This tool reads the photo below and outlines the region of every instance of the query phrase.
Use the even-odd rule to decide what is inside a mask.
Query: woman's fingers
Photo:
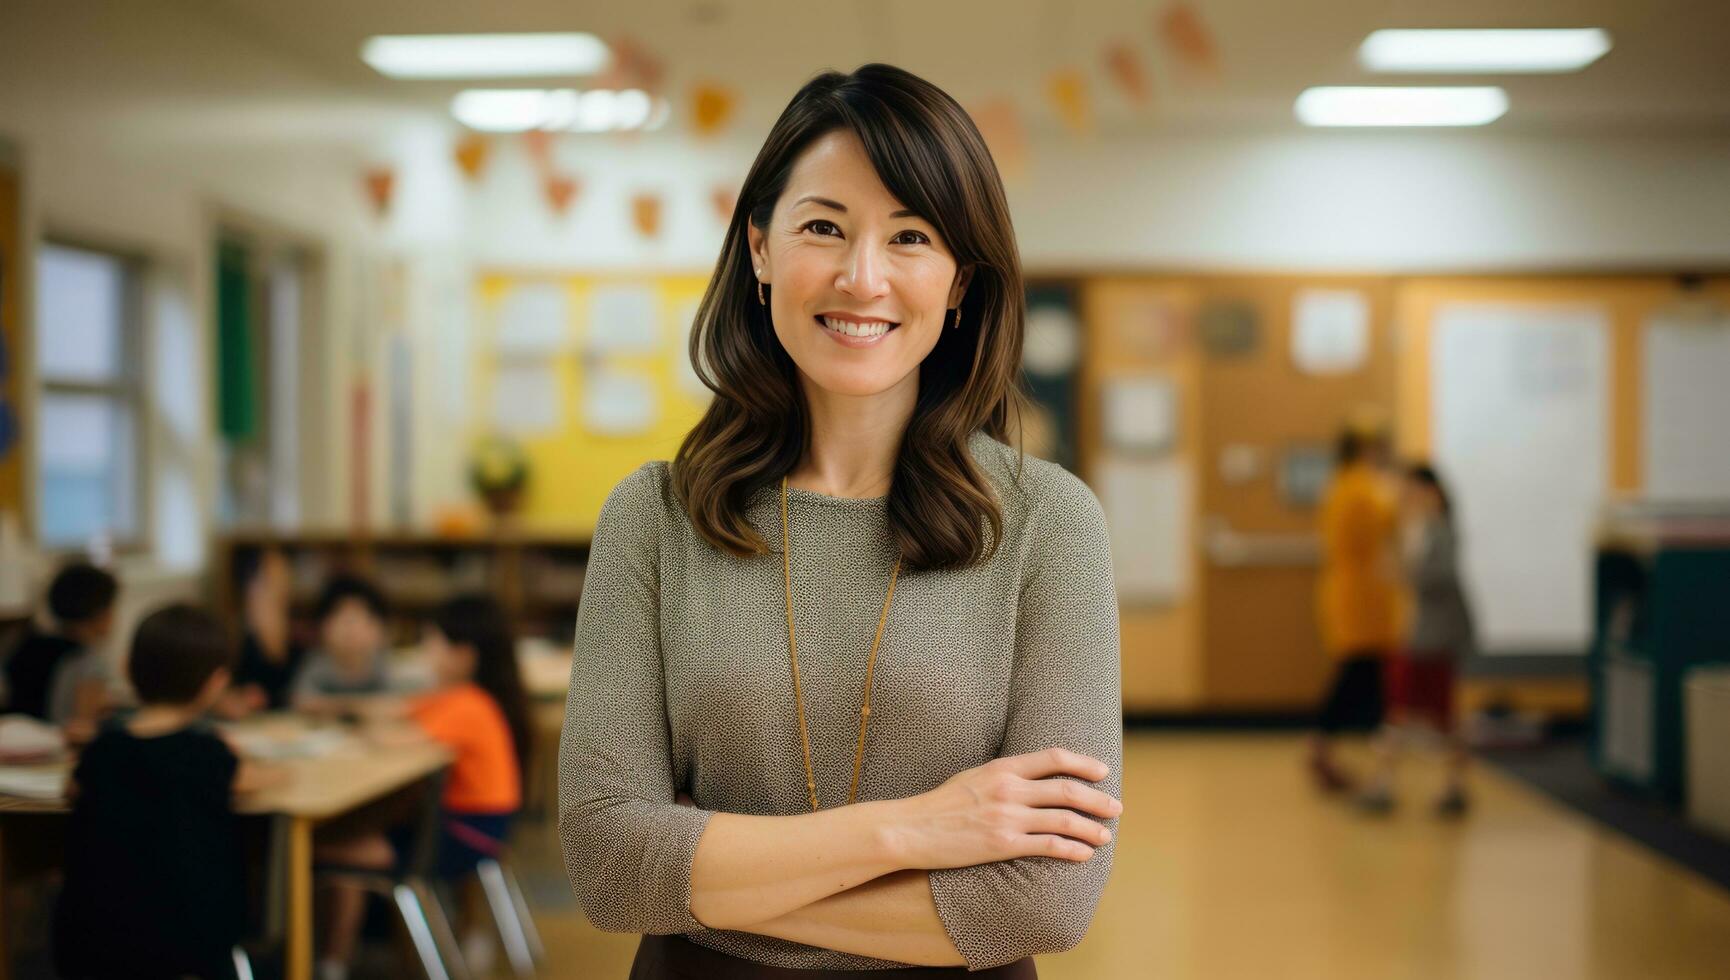
[[[1103,762],[1090,756],[1059,747],[1002,758],[995,762],[1009,771],[1026,779],[1039,779],[1053,775],[1073,775],[1089,781],[1097,781],[1105,778],[1109,773],[1109,769]]]
[[[1028,838],[1031,845],[1029,856],[1046,856],[1083,862],[1092,856],[1094,849],[1087,845],[1059,835],[1043,834],[1031,834]]]
[[[1107,819],[1120,816],[1124,807],[1119,800],[1096,788],[1070,779],[1039,779],[1026,783],[1024,801],[1027,806],[1046,808],[1065,808],[1082,811]]]
[[[1065,809],[1034,809],[1026,828],[1029,834],[1058,834],[1092,846],[1101,846],[1109,842],[1112,836],[1110,830],[1099,822]]]

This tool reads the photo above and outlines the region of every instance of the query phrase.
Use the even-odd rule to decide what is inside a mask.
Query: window
[[[36,368],[41,387],[36,438],[38,448],[37,531],[44,547],[105,549],[136,542],[141,524],[140,462],[140,269],[131,257],[49,241],[38,249],[36,275]]]

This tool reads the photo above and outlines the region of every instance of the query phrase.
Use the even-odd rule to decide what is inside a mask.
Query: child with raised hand
[[[1445,740],[1447,756],[1446,784],[1434,807],[1438,816],[1453,817],[1463,814],[1469,805],[1464,780],[1470,755],[1455,731],[1453,696],[1457,663],[1474,645],[1473,619],[1459,576],[1458,541],[1449,494],[1436,472],[1425,463],[1406,467],[1402,480],[1403,564],[1413,609],[1402,650],[1389,662],[1387,677],[1388,722],[1378,736],[1379,765],[1357,801],[1368,812],[1385,813],[1394,807],[1393,776],[1403,742],[1417,724],[1427,726]]]
[[[291,581],[288,563],[283,551],[271,547],[242,560],[238,581],[244,597],[239,657],[230,690],[217,709],[224,717],[237,718],[262,710],[280,710],[288,707],[290,691],[305,651],[295,645],[290,628]]]
[[[234,978],[232,950],[244,930],[243,855],[231,798],[280,779],[278,774],[243,763],[204,719],[229,682],[234,647],[217,618],[189,605],[172,605],[150,614],[138,626],[131,645],[128,674],[141,705],[127,720],[106,725],[82,753],[67,789],[74,802],[67,832],[65,883],[54,917],[53,944],[57,970],[66,978]]]
[[[429,739],[446,745],[454,754],[441,799],[441,828],[436,871],[440,878],[454,878],[472,870],[482,858],[496,857],[504,846],[512,817],[520,809],[528,743],[527,705],[519,674],[515,640],[508,618],[495,600],[479,594],[448,599],[434,614],[422,641],[435,684],[432,690],[416,697],[374,700],[365,707],[371,737],[387,745]],[[364,910],[364,894],[351,888],[333,888],[328,946],[320,964],[320,979],[345,977]],[[406,852],[406,829],[387,834],[371,834],[318,844],[317,858],[321,863],[384,870],[402,859]]]

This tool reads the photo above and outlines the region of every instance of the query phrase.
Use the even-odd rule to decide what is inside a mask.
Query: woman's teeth
[[[881,336],[895,325],[882,321],[860,323],[827,317],[818,317],[819,321],[828,329],[849,336],[867,338]]]

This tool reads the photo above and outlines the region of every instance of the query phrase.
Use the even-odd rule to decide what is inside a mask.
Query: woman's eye
[[[905,231],[898,234],[893,241],[898,244],[910,245],[925,244],[930,241],[923,233],[915,231]]]
[[[821,235],[827,235],[833,232],[838,233],[839,229],[831,222],[823,219],[817,219],[808,222],[803,226],[804,230],[813,231]]]

